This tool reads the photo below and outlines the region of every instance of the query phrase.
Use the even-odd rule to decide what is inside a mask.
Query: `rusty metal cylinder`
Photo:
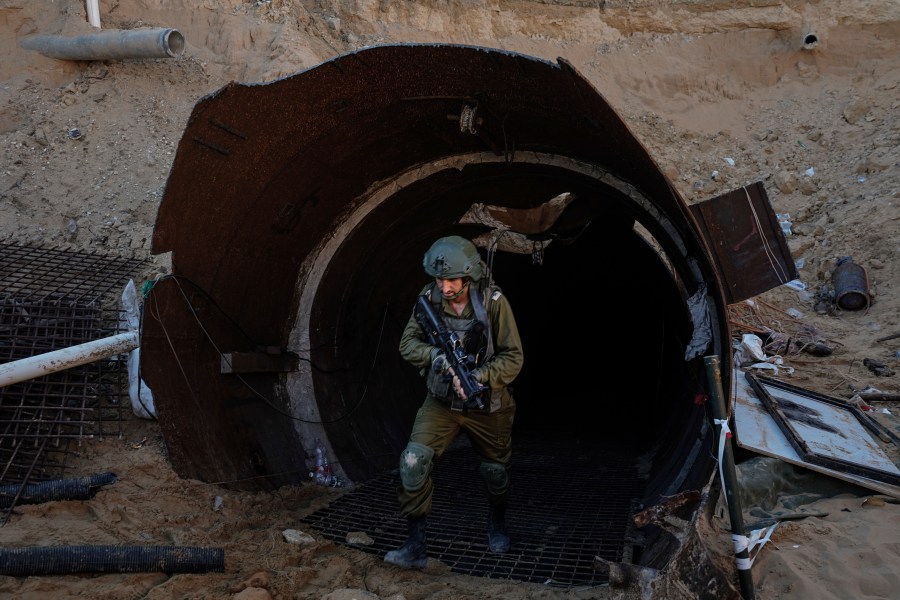
[[[869,289],[866,271],[862,266],[854,263],[850,257],[844,257],[839,259],[832,275],[832,280],[835,291],[835,303],[843,310],[860,310],[868,308],[870,301]]]

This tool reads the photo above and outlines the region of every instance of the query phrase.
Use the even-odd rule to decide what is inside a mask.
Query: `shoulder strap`
[[[440,309],[442,305],[442,301],[441,294],[434,282],[432,282],[430,288],[430,301],[436,309]],[[442,314],[442,310],[438,310],[438,315]]]
[[[487,339],[485,361],[493,356],[494,352],[492,333],[492,328],[488,316],[486,305],[491,301],[493,292],[492,290],[493,286],[487,285],[482,290],[480,286],[470,292],[470,298],[476,318],[481,322],[485,329]],[[486,299],[481,298],[483,293]]]

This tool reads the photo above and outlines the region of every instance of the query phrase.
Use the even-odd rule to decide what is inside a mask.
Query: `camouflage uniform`
[[[476,379],[492,389],[490,412],[474,409],[451,411],[449,394],[453,393],[430,368],[434,346],[430,345],[415,318],[411,316],[403,332],[399,347],[401,356],[428,377],[429,389],[424,402],[417,414],[409,441],[431,449],[435,458],[440,457],[462,429],[467,431],[474,450],[482,462],[482,471],[490,504],[505,503],[509,487],[508,466],[512,455],[511,434],[516,407],[509,385],[521,371],[524,358],[521,341],[509,302],[495,286],[483,291],[494,347],[493,355],[473,372]],[[402,515],[419,516],[430,513],[433,488],[430,472],[430,456],[428,473],[422,473],[422,484],[414,490],[402,485],[399,494]],[[445,321],[452,321],[458,317],[447,300],[441,300]],[[475,316],[471,300],[458,318],[474,324]],[[434,284],[428,284],[421,293],[430,294]],[[473,282],[469,293],[481,293]]]
[[[408,537],[402,546],[385,554],[384,561],[403,567],[424,568],[427,564],[426,519],[432,508],[433,484],[431,474],[434,459],[441,456],[460,432],[465,430],[478,457],[489,505],[487,526],[488,546],[491,552],[501,553],[509,551],[510,539],[506,531],[505,514],[510,484],[511,435],[516,406],[509,386],[521,370],[524,357],[520,337],[509,303],[496,286],[486,285],[483,262],[474,243],[459,236],[449,236],[436,241],[424,256],[423,266],[426,273],[436,279],[421,291],[448,329],[456,335],[468,355],[476,357],[470,376],[491,390],[490,399],[484,408],[466,408],[466,403],[457,398],[445,376],[449,364],[443,350],[431,344],[413,312],[402,334],[399,349],[402,357],[426,375],[427,396],[416,416],[408,444],[401,454],[399,464],[400,482],[398,493],[401,514],[407,517]],[[451,284],[460,279],[464,285],[452,297],[460,299],[468,287],[468,302],[459,316],[437,286]]]

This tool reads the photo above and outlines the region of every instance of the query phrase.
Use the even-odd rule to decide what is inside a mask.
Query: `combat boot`
[[[493,553],[504,553],[508,551],[510,547],[510,539],[507,532],[505,520],[506,504],[499,504],[497,505],[490,505],[488,517],[488,540],[489,550]]]
[[[424,568],[427,564],[426,541],[426,516],[414,517],[410,516],[408,520],[408,538],[400,548],[387,552],[384,557],[384,561],[399,566],[409,568]]]

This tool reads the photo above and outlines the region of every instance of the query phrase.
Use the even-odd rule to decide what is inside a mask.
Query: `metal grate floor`
[[[121,333],[121,292],[128,279],[136,274],[144,261],[53,249],[0,244],[0,365]],[[7,520],[21,491],[29,483],[58,479],[65,474],[72,441],[121,434],[122,411],[130,408],[127,391],[127,360],[123,355],[108,358],[25,381],[0,387],[0,504],[7,509]]]
[[[480,577],[532,582],[563,587],[605,584],[609,577],[594,570],[595,556],[614,562],[631,562],[630,523],[646,484],[639,474],[635,457],[614,449],[562,446],[557,441],[516,444],[511,475],[513,484],[507,520],[512,546],[508,553],[498,555],[488,552],[486,534],[487,509],[476,457],[468,446],[448,451],[435,466],[433,509],[428,521],[428,558],[439,560],[455,572]],[[365,532],[374,543],[352,547],[378,556],[401,545],[406,537],[406,520],[399,516],[396,496],[397,472],[389,472],[358,486],[303,520],[324,538],[346,546],[349,532]]]

